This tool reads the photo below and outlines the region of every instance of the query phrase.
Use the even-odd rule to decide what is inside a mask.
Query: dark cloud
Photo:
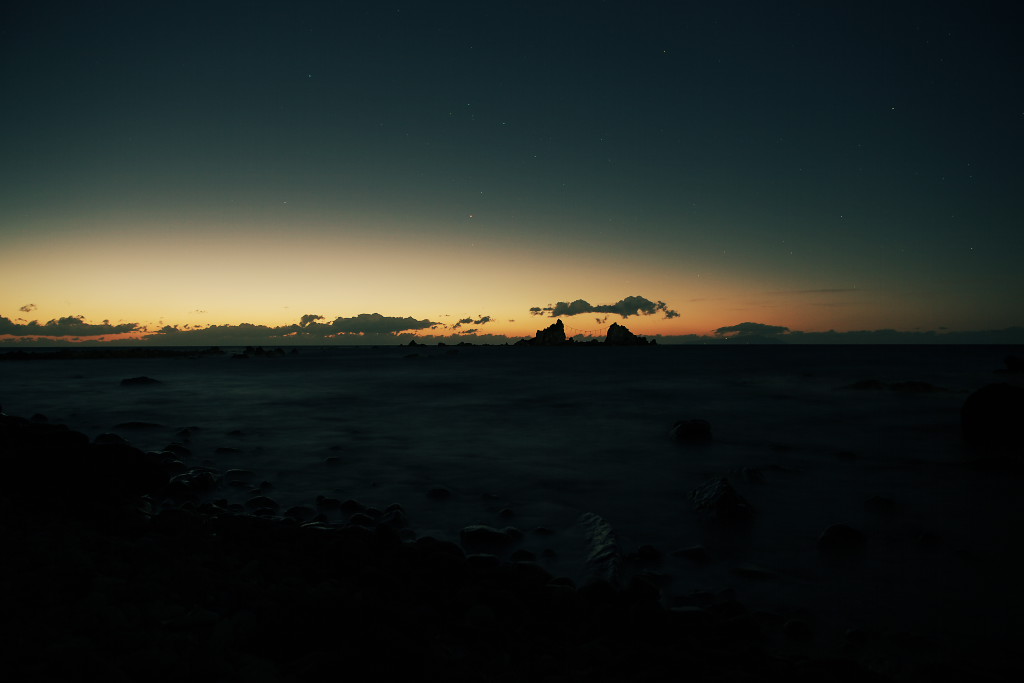
[[[529,311],[531,315],[540,316],[544,314],[544,310],[540,307],[530,307]]]
[[[469,317],[461,319],[456,323],[452,325],[452,329],[457,329],[463,325],[470,324],[479,325],[486,324],[493,321],[493,317],[484,315],[475,320],[473,318]],[[468,333],[467,331],[462,334]]]
[[[428,329],[440,324],[440,323],[427,320],[417,320],[411,317],[398,318],[398,317],[384,316],[378,313],[368,314],[364,313],[349,318],[339,317],[327,324],[311,323],[305,329],[326,330],[328,334],[393,334],[404,331]]]
[[[302,316],[301,316],[299,325],[302,327],[305,327],[314,322],[318,320],[323,320],[325,316],[313,314],[307,314]]]
[[[76,336],[93,336],[111,334],[119,334],[137,331],[141,328],[137,323],[125,323],[117,325],[110,324],[108,320],[104,320],[102,324],[94,324],[86,323],[83,316],[69,316],[51,320],[44,324],[34,321],[23,323],[16,323],[5,317],[0,316],[0,334],[22,337],[45,336],[65,337]]]
[[[30,303],[22,306],[17,310],[27,313],[31,312],[37,308],[36,304]]]
[[[714,334],[720,336],[744,337],[753,336],[772,336],[782,334],[789,332],[789,328],[785,327],[751,322],[744,322],[736,325],[722,327],[714,330]]]
[[[613,304],[601,305],[594,305],[582,299],[578,299],[572,302],[558,302],[554,306],[541,309],[535,307],[530,309],[532,313],[539,310],[548,311],[551,317],[570,316],[588,313],[603,313],[616,314],[625,318],[636,315],[651,315],[657,312],[663,312],[666,318],[678,317],[679,313],[673,310],[669,310],[666,303],[662,301],[655,302],[640,296],[629,296]]]

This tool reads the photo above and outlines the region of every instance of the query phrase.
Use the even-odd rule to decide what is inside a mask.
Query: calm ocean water
[[[523,542],[553,573],[579,577],[587,548],[576,521],[583,512],[597,513],[614,526],[624,553],[650,543],[668,554],[659,570],[672,581],[670,593],[733,588],[752,604],[770,609],[803,604],[840,630],[856,620],[914,619],[923,628],[936,595],[958,590],[955,608],[965,620],[985,583],[977,572],[1003,563],[1019,496],[1014,480],[968,469],[959,435],[959,409],[968,393],[988,383],[1014,378],[998,372],[1007,353],[1022,354],[1020,347],[969,346],[665,346],[629,348],[420,347],[298,348],[296,355],[234,359],[228,354],[195,358],[0,361],[0,403],[9,415],[41,414],[91,435],[115,431],[147,451],[180,441],[192,451],[188,465],[252,470],[282,505],[312,504],[317,495],[356,499],[381,508],[398,501],[417,532],[455,540],[461,527],[475,523],[555,530],[553,536],[531,536]],[[702,481],[726,475],[757,510],[756,525],[744,539],[713,537],[694,514],[688,493]],[[815,540],[825,527],[840,521],[870,531],[872,551],[860,574],[844,577],[827,574],[815,555]],[[682,447],[668,437],[675,419],[709,419],[715,440],[706,447]],[[896,501],[904,514],[882,529],[864,506],[874,496]],[[701,567],[667,553],[699,543],[711,549],[716,561]],[[752,564],[770,569],[772,582],[737,578],[736,567]],[[216,495],[240,503],[252,494],[247,489],[225,488]],[[149,376],[161,384],[126,388],[120,380]],[[936,551],[913,545],[924,533],[940,539]],[[449,488],[453,496],[440,502],[425,495],[433,487]],[[903,382],[928,383],[928,391],[894,391]],[[160,425],[142,430],[117,427],[131,421]]]

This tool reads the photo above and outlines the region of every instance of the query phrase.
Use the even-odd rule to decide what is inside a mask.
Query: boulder
[[[722,477],[709,480],[691,492],[691,498],[695,509],[706,521],[727,524],[743,524],[750,521],[753,516],[753,509],[749,504],[733,487],[727,478]]]
[[[845,524],[833,524],[825,529],[816,541],[818,551],[824,556],[834,558],[853,556],[862,552],[866,544],[866,535],[861,531]]]
[[[460,533],[460,540],[464,548],[470,552],[494,553],[502,551],[515,543],[516,539],[505,530],[499,530],[486,525],[470,525],[462,529]]]

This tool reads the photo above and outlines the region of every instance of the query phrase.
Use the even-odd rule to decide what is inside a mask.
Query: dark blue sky
[[[6,243],[0,314],[12,317],[31,301],[48,317],[73,314],[141,322],[278,323],[302,313],[492,316],[510,332],[533,325],[527,309],[582,298],[604,305],[634,294],[669,302],[682,316],[650,323],[656,333],[698,332],[748,320],[805,329],[991,329],[1020,323],[1022,132],[1021,12],[1011,3],[580,2],[70,3],[13,2],[2,10],[3,159],[0,163],[0,236]],[[92,277],[82,263],[105,256],[125,263],[152,306]],[[268,282],[281,295],[261,308],[226,291],[236,282]],[[202,288],[168,286],[167,274],[187,270],[188,253],[198,254]],[[302,254],[329,254],[339,259],[310,262]]]

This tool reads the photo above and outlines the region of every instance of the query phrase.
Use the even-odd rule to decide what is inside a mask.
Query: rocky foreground
[[[780,657],[761,644],[757,616],[728,595],[701,603],[664,608],[658,588],[639,577],[621,589],[601,580],[579,587],[529,561],[503,562],[463,539],[463,546],[413,534],[399,505],[375,514],[356,513],[345,523],[305,522],[267,507],[250,514],[202,501],[203,477],[180,477],[180,453],[144,453],[112,437],[94,440],[62,426],[0,414],[0,442],[6,482],[0,502],[0,532],[7,559],[2,564],[7,655],[4,668],[11,680],[185,680],[301,681],[343,677],[365,668],[384,681],[401,676],[460,681],[745,681],[749,680],[864,681],[887,680],[852,661]]]

